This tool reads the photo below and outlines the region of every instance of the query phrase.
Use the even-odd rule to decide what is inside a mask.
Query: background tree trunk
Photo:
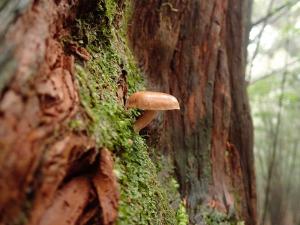
[[[175,0],[166,2],[153,0],[136,2],[133,17],[133,21],[130,27],[130,37],[134,52],[149,79],[149,88],[173,94],[179,99],[181,107],[181,113],[171,112],[167,113],[163,122],[163,129],[157,144],[169,156],[173,158],[182,196],[186,199],[192,224],[201,224],[201,207],[216,202],[228,212],[233,213],[248,224],[256,224],[256,204],[255,175],[253,165],[253,131],[244,79],[247,37],[250,1],[227,0],[223,1],[201,1],[197,0],[179,1]]]
[[[68,224],[112,224],[116,221],[119,193],[113,169],[113,160],[110,152],[89,135],[90,131],[85,122],[81,131],[73,130],[69,124],[76,119],[81,121],[94,120],[93,116],[79,96],[82,88],[76,78],[75,64],[84,67],[91,58],[96,59],[98,55],[90,55],[91,48],[83,43],[103,39],[97,48],[105,48],[107,31],[93,33],[75,41],[68,42],[63,38],[74,35],[74,20],[87,16],[85,22],[92,21],[102,27],[120,28],[119,22],[124,13],[124,1],[37,0],[33,1],[6,0],[1,2],[0,13],[1,24],[0,31],[0,93],[0,222],[4,224],[51,224],[55,223]],[[129,29],[129,39],[134,53],[149,82],[149,89],[171,93],[179,99],[181,107],[180,113],[168,112],[163,120],[163,126],[154,126],[148,131],[150,135],[149,142],[173,160],[182,198],[187,206],[191,224],[203,224],[203,214],[212,209],[251,224],[256,224],[255,176],[253,169],[252,140],[252,127],[244,79],[245,61],[247,1],[230,0],[218,1],[183,0],[160,1],[135,1]],[[126,60],[114,62],[119,77],[115,78],[116,96],[123,105],[130,82],[124,78],[128,71],[123,68]],[[95,16],[95,7],[105,11],[105,15]],[[109,17],[113,6],[117,9],[113,19]],[[91,107],[97,107],[98,102],[94,101]],[[112,148],[120,148],[113,143]]]

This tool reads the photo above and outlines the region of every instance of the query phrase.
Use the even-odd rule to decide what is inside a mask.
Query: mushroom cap
[[[144,110],[169,110],[180,109],[180,107],[178,101],[174,96],[165,93],[157,92],[145,91],[141,91],[133,94],[128,98],[127,103],[127,108],[138,108]]]

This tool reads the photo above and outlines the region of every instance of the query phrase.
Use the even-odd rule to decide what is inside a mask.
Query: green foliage
[[[251,85],[248,90],[252,98],[256,97],[257,98],[261,97],[261,96],[269,94],[272,91],[275,84],[274,84],[274,80],[271,78],[267,79],[265,79],[258,82],[254,85]]]
[[[292,217],[295,224],[299,223],[299,208],[298,204],[300,183],[298,178],[296,180],[294,174],[299,174],[299,169],[300,155],[295,153],[299,151],[299,132],[300,128],[299,111],[300,102],[299,87],[300,83],[299,74],[299,44],[297,37],[299,36],[300,2],[279,0],[274,2],[272,11],[281,6],[287,6],[285,13],[279,12],[270,17],[264,30],[260,38],[256,38],[262,28],[262,24],[252,27],[251,34],[252,38],[248,47],[248,55],[250,60],[256,54],[255,60],[253,62],[252,77],[257,82],[251,82],[248,91],[251,103],[252,113],[255,130],[255,155],[256,177],[258,200],[258,217],[262,217],[263,212],[268,215],[266,221],[260,221],[266,224],[276,221],[281,224],[286,224]],[[257,21],[268,14],[267,9],[271,1],[255,0],[252,21]],[[285,213],[282,213],[279,218],[276,209],[283,203],[286,207]],[[260,46],[257,52],[254,51],[258,40],[260,40]],[[269,205],[265,208],[265,201],[268,194]],[[270,185],[269,193],[266,193],[266,186]],[[271,179],[266,179],[266,177],[271,177]]]
[[[84,114],[77,115],[76,119],[72,120],[69,125],[74,130],[87,132],[91,137],[95,138],[98,148],[105,147],[115,152],[115,169],[121,188],[118,224],[149,224],[153,225],[160,224],[186,224],[187,218],[184,207],[180,206],[178,210],[171,207],[169,196],[159,180],[157,169],[150,157],[144,139],[134,132],[132,128],[133,122],[138,114],[137,110],[126,110],[122,99],[116,95],[120,80],[125,75],[128,87],[128,94],[143,89],[144,83],[140,72],[137,68],[132,55],[128,47],[124,29],[129,17],[124,15],[125,22],[116,20],[114,16],[122,10],[129,13],[131,9],[120,9],[116,1],[95,0],[90,4],[94,5],[80,15],[73,30],[71,42],[75,42],[87,49],[92,58],[87,62],[77,61],[76,66],[76,76],[79,88],[81,104],[83,108]]]

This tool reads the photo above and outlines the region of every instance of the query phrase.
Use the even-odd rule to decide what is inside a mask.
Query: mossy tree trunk
[[[163,129],[159,131],[154,127],[149,132],[151,138],[156,132],[160,132],[153,144],[173,159],[182,197],[186,199],[191,224],[200,224],[202,219],[201,214],[205,205],[209,208],[214,207],[236,216],[248,224],[256,224],[256,201],[255,178],[253,163],[253,131],[246,90],[246,84],[244,79],[246,56],[247,34],[251,1],[231,0],[214,0],[206,1],[194,0],[180,1],[176,0],[166,1],[148,0],[150,1],[137,1],[134,9],[133,20],[130,27],[130,37],[133,50],[149,79],[149,88],[173,94],[179,99],[182,113],[168,112],[162,122]]]
[[[0,152],[0,224],[115,224],[176,224],[174,201],[170,205],[157,175],[157,170],[152,161],[143,140],[132,130],[132,124],[138,112],[125,110],[124,106],[127,96],[142,87],[140,75],[128,46],[130,45],[144,75],[149,80],[148,89],[163,91],[173,94],[179,99],[182,109],[180,113],[169,113],[151,128],[142,132],[149,132],[148,142],[173,162],[180,187],[181,196],[188,210],[191,224],[200,224],[214,216],[213,211],[226,215],[226,220],[245,220],[247,224],[255,224],[255,195],[252,148],[252,128],[244,81],[246,28],[245,11],[247,1],[230,0],[220,1],[189,0],[185,1],[135,1],[132,8],[127,0],[93,0],[89,1],[71,0],[3,0],[0,4]],[[125,39],[128,28],[129,45]],[[128,22],[129,14],[133,18]],[[151,152],[152,159],[156,159]]]
[[[78,41],[75,37],[80,37],[81,27],[75,19],[79,20],[90,12],[92,19],[98,9],[103,6],[102,12],[95,19],[98,24],[106,23],[108,18],[105,14],[107,10],[104,1],[73,1],[65,0],[51,1],[45,0],[35,1],[3,0],[1,4],[1,30],[0,51],[1,49],[0,87],[1,94],[0,109],[0,224],[80,224],[93,223],[104,224],[112,224],[116,221],[119,196],[118,186],[113,169],[113,161],[111,153],[102,145],[97,145],[96,138],[88,133],[89,114],[83,106],[84,102],[80,96],[81,87],[76,77],[77,72],[76,66],[82,65],[83,68],[88,68],[87,62],[92,61],[92,56],[86,48],[87,40]],[[114,4],[122,11],[124,2],[119,1],[120,5]],[[89,19],[81,19],[82,24]],[[88,32],[83,32],[87,38]]]

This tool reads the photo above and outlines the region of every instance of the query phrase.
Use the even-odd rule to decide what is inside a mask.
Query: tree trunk
[[[117,212],[118,193],[115,175],[112,170],[113,163],[111,154],[105,149],[101,149],[99,154],[94,139],[89,137],[83,132],[75,132],[69,125],[73,118],[84,116],[79,100],[78,86],[75,77],[75,59],[83,62],[89,59],[89,53],[83,48],[75,44],[66,47],[61,39],[70,35],[76,17],[79,18],[82,6],[77,0],[71,1],[66,0],[56,1],[43,0],[39,1],[27,1],[9,0],[1,2],[1,52],[0,89],[1,93],[0,112],[0,219],[0,224],[81,224],[81,220],[87,222],[98,221],[101,215],[103,224],[110,224],[116,220]],[[89,10],[94,3],[84,6]]]
[[[222,1],[201,1],[197,0],[179,1],[175,0],[166,2],[151,0],[153,1],[139,1],[135,3],[133,21],[130,27],[130,37],[134,52],[149,79],[149,88],[173,94],[179,99],[181,107],[181,113],[171,112],[167,113],[163,122],[163,129],[161,137],[156,144],[167,154],[173,158],[182,196],[187,201],[191,224],[201,224],[201,207],[216,202],[229,213],[233,213],[248,224],[256,224],[256,202],[255,177],[253,163],[253,131],[246,90],[246,84],[244,80],[247,36],[246,29],[249,1],[228,0]]]
[[[89,1],[71,0],[39,0],[35,1],[5,0],[0,3],[0,66],[0,224],[113,224],[118,220],[117,224],[176,224],[171,220],[163,218],[157,222],[156,217],[166,215],[164,202],[160,201],[165,192],[161,190],[155,168],[138,136],[132,129],[132,121],[136,113],[123,109],[128,95],[139,89],[139,77],[126,41],[123,37],[128,20],[128,13],[132,13],[128,33],[131,48],[149,82],[147,88],[173,94],[180,100],[181,112],[167,112],[160,125],[155,124],[148,132],[150,136],[148,142],[167,157],[172,158],[180,188],[180,194],[188,210],[190,224],[203,224],[207,218],[213,216],[212,211],[226,215],[226,219],[244,220],[248,224],[256,224],[255,174],[253,170],[252,127],[244,78],[246,46],[247,1],[230,0],[218,1],[187,0],[183,1],[172,0],[167,2],[152,0],[134,2],[132,11],[125,0],[93,0]],[[123,172],[119,176],[114,170]]]

